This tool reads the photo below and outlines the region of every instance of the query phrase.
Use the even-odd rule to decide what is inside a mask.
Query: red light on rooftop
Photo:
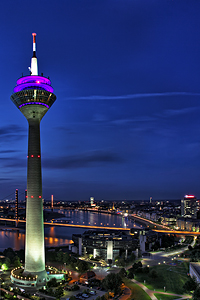
[[[195,198],[195,196],[193,195],[185,195],[185,198]]]

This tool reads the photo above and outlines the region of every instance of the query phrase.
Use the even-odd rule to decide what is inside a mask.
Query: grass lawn
[[[131,289],[132,293],[129,299],[140,300],[151,300],[151,299],[146,292],[142,291],[144,290],[136,284],[134,283],[130,280],[126,278],[123,278],[123,281],[126,286]]]
[[[166,295],[158,294],[154,294],[158,300],[174,300],[179,298],[176,296]]]
[[[186,292],[182,289],[184,284],[188,279],[187,272],[188,274],[188,266],[189,265],[184,262],[182,263],[177,263],[176,266],[170,265],[164,265],[166,264],[151,267],[150,270],[155,270],[158,274],[157,278],[153,278],[148,274],[144,274],[142,273],[136,274],[135,279],[143,283],[145,279],[146,282],[145,284],[149,289],[153,290],[164,291],[164,286],[166,287],[166,291],[169,292],[179,294],[183,294]]]

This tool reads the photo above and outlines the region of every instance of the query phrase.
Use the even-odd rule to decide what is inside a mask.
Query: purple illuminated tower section
[[[19,78],[15,87],[14,92],[11,97],[12,101],[27,119],[29,126],[28,145],[27,178],[27,189],[26,212],[26,231],[25,254],[25,264],[24,275],[31,274],[37,278],[37,284],[45,284],[47,277],[45,269],[44,235],[43,214],[42,191],[41,159],[40,138],[40,121],[55,101],[56,97],[53,93],[50,80],[42,76],[38,76],[38,70],[36,54],[36,45],[35,40],[37,34],[33,33],[33,56],[31,60],[31,75]]]

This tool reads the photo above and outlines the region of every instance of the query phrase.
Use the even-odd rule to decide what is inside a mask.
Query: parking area
[[[87,286],[79,285],[80,289],[77,291],[70,291],[70,288],[66,288],[64,291],[64,296],[61,297],[61,300],[69,300],[70,297],[74,295],[77,300],[81,299],[80,300],[92,299],[90,300],[96,299],[99,295],[100,297],[106,293],[106,291],[98,290],[100,289],[88,288]]]

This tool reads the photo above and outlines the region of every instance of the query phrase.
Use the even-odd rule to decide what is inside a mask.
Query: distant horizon
[[[133,199],[135,200],[127,199],[116,199],[118,200],[110,199],[103,199],[97,200],[99,199],[94,199],[94,203],[97,202],[124,202],[138,202],[142,201],[151,203],[149,199]],[[90,203],[90,199],[88,200],[76,200],[75,199],[65,200],[67,199],[63,200],[64,199],[60,200],[54,199],[54,203],[61,202],[86,202]],[[171,202],[176,201],[180,201],[183,197],[182,198],[174,199],[154,199],[150,200],[153,202],[158,201],[169,201]],[[1,199],[0,201],[15,201],[15,199],[11,199],[13,198],[9,199]],[[51,199],[42,198],[46,201],[51,202]],[[25,199],[20,199],[20,197],[19,196],[19,201],[25,201]],[[195,199],[198,200],[198,199],[199,198]]]

